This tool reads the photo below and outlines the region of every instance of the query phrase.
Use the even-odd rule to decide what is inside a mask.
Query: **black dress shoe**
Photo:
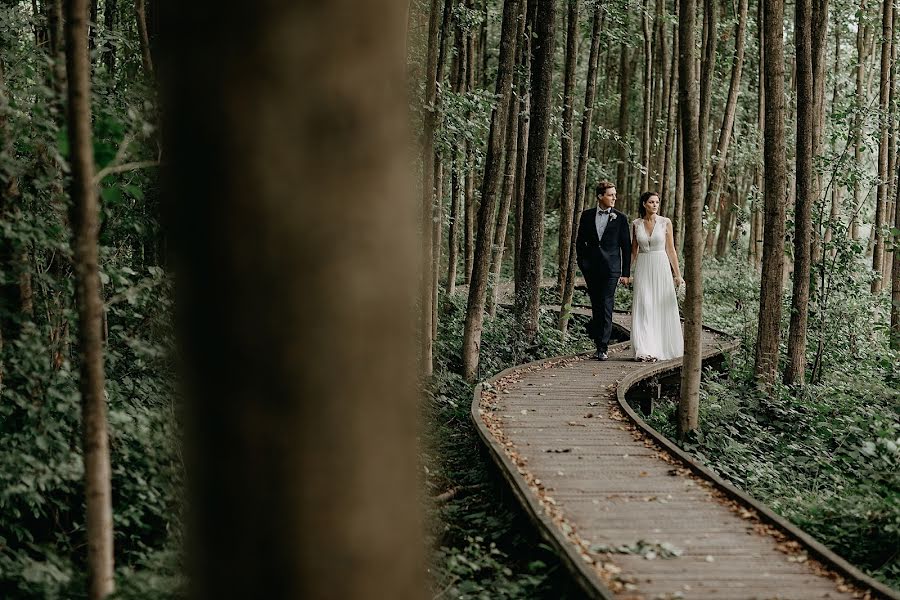
[[[608,353],[604,351],[600,351],[598,350],[595,356],[598,360],[603,361],[607,361],[609,358]]]

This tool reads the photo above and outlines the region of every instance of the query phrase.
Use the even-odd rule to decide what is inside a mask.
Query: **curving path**
[[[471,413],[478,432],[522,504],[590,597],[637,600],[712,599],[801,599],[900,598],[899,594],[869,578],[761,504],[717,478],[645,424],[625,402],[625,391],[651,377],[677,372],[681,359],[653,364],[635,363],[628,342],[611,346],[611,360],[602,363],[583,355],[547,359],[507,370],[476,387]],[[704,334],[704,360],[712,359],[737,346],[736,341],[709,329]],[[628,315],[616,314],[616,326],[627,331],[631,322]]]

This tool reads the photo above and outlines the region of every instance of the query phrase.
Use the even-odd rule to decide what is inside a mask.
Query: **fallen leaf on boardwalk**
[[[585,414],[583,418],[589,419],[594,417],[593,413],[588,412],[590,413]]]
[[[569,421],[567,424],[571,426],[587,427],[586,426],[586,425],[582,423],[580,423],[573,421]]]
[[[539,392],[538,395],[539,396],[543,396],[546,395],[542,392]]]
[[[649,475],[647,471],[641,471],[639,474],[640,477],[645,477]]]
[[[527,415],[527,409],[524,409],[520,411],[522,415]]]
[[[705,557],[705,561],[710,563],[715,561],[715,559],[712,555],[708,555]]]
[[[572,448],[565,448],[557,449],[551,448],[546,450],[545,451],[545,452],[550,453],[568,453],[572,451]]]

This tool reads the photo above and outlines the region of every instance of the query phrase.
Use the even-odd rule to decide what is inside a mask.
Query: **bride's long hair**
[[[660,197],[658,193],[654,191],[646,191],[640,195],[638,211],[640,218],[644,218],[646,215],[646,209],[644,205],[646,201],[655,196],[658,198]]]

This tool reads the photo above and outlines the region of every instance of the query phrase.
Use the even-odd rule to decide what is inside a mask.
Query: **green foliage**
[[[0,598],[85,598],[84,500],[79,363],[67,192],[69,147],[64,118],[64,100],[53,80],[53,58],[34,45],[33,30],[44,26],[22,2],[0,6],[0,52],[4,68],[6,105],[0,107],[14,145],[0,154],[0,173],[4,182],[17,181],[19,193],[0,212],[0,283],[17,286],[20,272],[31,275],[33,314],[25,313],[5,296],[0,304],[2,384],[0,395]],[[173,358],[171,279],[164,269],[156,171],[149,169],[112,173],[101,180],[100,276],[106,309],[105,369],[111,461],[118,598],[172,598],[185,596],[181,551],[183,469],[181,464]],[[143,83],[133,30],[115,32],[98,31],[98,42],[116,46],[118,71],[113,79],[99,60],[93,70],[93,150],[98,169],[158,158],[156,93]]]
[[[796,388],[778,386],[767,396],[752,383],[752,368],[758,298],[758,280],[737,275],[747,268],[728,262],[720,266],[706,264],[704,319],[743,338],[745,346],[731,358],[726,374],[706,373],[701,389],[701,428],[696,438],[685,445],[695,456],[855,564],[894,587],[900,585],[900,497],[900,390],[897,385],[900,354],[889,350],[883,324],[886,317],[886,296],[874,297],[868,292],[868,277],[846,278],[832,291],[840,302],[828,303],[824,333],[811,329],[810,358],[814,359],[818,335],[825,335],[821,380]],[[675,440],[675,402],[662,402],[649,422]]]
[[[450,490],[458,491],[448,502],[428,502],[429,570],[433,594],[452,598],[557,599],[582,597],[552,551],[541,543],[530,523],[480,450],[481,445],[469,419],[473,389],[458,373],[461,367],[462,330],[465,313],[465,295],[442,299],[443,310],[435,351],[436,369],[423,406],[425,429],[423,464],[425,489],[432,498]],[[556,313],[543,313],[540,333],[535,346],[527,346],[517,338],[519,327],[510,310],[500,306],[496,319],[486,321],[481,346],[481,379],[511,366],[544,357],[581,351],[589,348],[589,341],[581,334],[583,323],[573,319],[570,338],[564,339],[555,328]]]

